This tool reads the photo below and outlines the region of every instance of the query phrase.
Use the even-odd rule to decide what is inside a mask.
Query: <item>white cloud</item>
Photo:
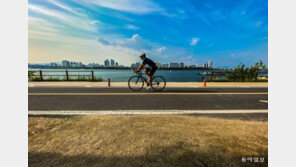
[[[144,39],[138,34],[134,34],[131,39],[127,39],[123,45],[122,46],[130,48],[133,48],[140,51],[147,50],[151,50],[153,48],[152,44],[148,41]]]
[[[190,45],[193,46],[195,46],[199,40],[201,38],[192,38],[191,41]]]
[[[112,41],[114,42],[109,42],[109,39],[107,40],[103,38],[99,37],[97,37],[97,41],[104,45],[108,45],[119,46],[126,48],[128,48],[133,49],[139,51],[144,51],[151,50],[153,48],[153,44],[148,41],[144,39],[138,34],[135,34],[130,38],[118,40]]]
[[[46,32],[31,30],[28,31],[29,35],[29,38],[36,39],[47,39],[45,38],[39,38],[42,36],[55,36],[55,37],[58,35],[50,32]]]
[[[68,21],[68,19],[62,14],[46,8],[36,5],[33,5],[29,4],[28,7],[29,11],[31,11],[45,15],[58,18],[64,20],[64,21]]]
[[[95,21],[92,21],[89,23],[93,25],[101,23],[99,20],[93,20]]]
[[[151,43],[148,41],[144,39],[138,34],[134,34],[131,38],[125,39],[118,41],[115,42],[115,45],[117,45],[128,48],[131,48],[138,51],[142,51],[142,52],[147,50],[151,50],[153,48]]]
[[[55,0],[49,0],[49,2],[65,10],[74,14],[82,16],[82,14],[77,12],[73,9],[70,7]]]
[[[97,28],[92,24],[92,20],[89,20],[86,16],[82,17],[68,15],[63,12],[62,12],[55,10],[50,9],[42,6],[29,4],[28,6],[29,12],[33,12],[44,16],[50,17],[53,19],[55,19],[63,24],[79,29],[80,29],[92,32],[96,32],[98,30],[96,30]]]
[[[104,45],[111,45],[111,43],[103,38],[101,37],[97,37],[97,41]]]
[[[178,58],[179,60],[180,61],[184,63],[184,64],[193,65],[197,64],[196,58],[195,60],[194,57],[192,55],[186,56],[185,55],[183,56]]]
[[[130,25],[126,25],[125,28],[132,30],[138,30],[139,28],[139,27],[129,24]]]
[[[36,34],[39,39],[35,41],[35,38],[29,38],[30,42],[29,49],[29,62],[43,62],[60,61],[66,59],[76,61],[80,61],[84,63],[91,63],[95,62],[101,64],[107,58],[113,58],[121,64],[126,65],[130,65],[131,62],[135,62],[139,59],[138,55],[142,53],[132,48],[127,48],[122,46],[116,45],[105,45],[101,43],[103,38],[92,39],[88,39],[73,37],[62,35],[50,36],[50,34],[40,33],[36,32],[39,34]],[[54,45],[54,47],[40,41],[42,39],[52,41],[52,45]],[[34,45],[32,44],[38,41],[38,45]],[[99,39],[101,42],[97,42]],[[30,33],[35,33],[34,31]]]
[[[162,52],[167,49],[166,48],[166,47],[161,47],[155,50],[158,52]]]
[[[28,21],[29,26],[30,24],[34,25],[32,24],[37,24],[49,26],[53,27],[51,26],[57,27],[61,27],[61,25],[54,24],[44,19],[36,17],[30,16],[28,18],[29,23]]]
[[[60,25],[54,24],[46,20],[40,18],[29,16],[28,18],[28,22],[29,30],[32,31],[39,31],[43,32],[41,31],[48,32],[57,32],[59,28],[61,28],[64,26]]]
[[[138,14],[143,14],[157,12],[162,11],[163,9],[153,2],[149,0],[90,0],[86,2],[89,3],[97,5],[103,7],[126,12]]]
[[[191,59],[192,58],[192,54],[191,56],[185,57],[187,59]]]
[[[131,39],[133,41],[140,40],[142,38],[138,35],[140,34],[134,34]]]

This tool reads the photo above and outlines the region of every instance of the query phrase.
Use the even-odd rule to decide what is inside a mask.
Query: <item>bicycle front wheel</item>
[[[128,82],[128,85],[130,89],[134,91],[138,91],[142,89],[144,85],[144,81],[141,77],[137,76],[134,76],[130,78]]]
[[[160,91],[164,89],[166,85],[166,80],[161,76],[155,76],[154,78],[153,76],[152,83],[152,88],[156,91]]]

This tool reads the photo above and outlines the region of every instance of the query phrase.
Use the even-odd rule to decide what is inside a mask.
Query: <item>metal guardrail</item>
[[[68,70],[62,71],[53,71],[37,70],[29,70],[29,72],[35,72],[33,73],[39,72],[39,75],[32,75],[35,77],[40,77],[40,80],[44,80],[44,77],[54,77],[52,76],[62,77],[64,76],[69,81],[71,76],[86,76],[91,77],[94,82],[95,78],[93,69],[92,71],[69,71]],[[66,74],[62,75],[55,75],[49,74],[51,75],[45,74],[43,74],[44,72],[61,73],[61,72]],[[91,74],[87,74],[81,75],[82,74],[77,75],[69,74],[69,72],[71,73],[72,72],[86,73],[90,73]]]

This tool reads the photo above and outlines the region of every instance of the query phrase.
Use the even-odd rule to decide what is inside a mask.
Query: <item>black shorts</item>
[[[157,66],[152,66],[154,67],[145,68],[148,74],[152,77],[157,69]]]

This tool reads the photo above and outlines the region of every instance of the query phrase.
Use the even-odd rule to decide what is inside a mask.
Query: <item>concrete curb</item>
[[[154,114],[163,115],[173,115],[192,114],[241,114],[262,113],[268,113],[268,110],[106,110],[86,111],[80,111],[62,110],[58,110],[56,111],[28,111],[28,115],[31,116],[72,116],[93,115],[156,115]]]

